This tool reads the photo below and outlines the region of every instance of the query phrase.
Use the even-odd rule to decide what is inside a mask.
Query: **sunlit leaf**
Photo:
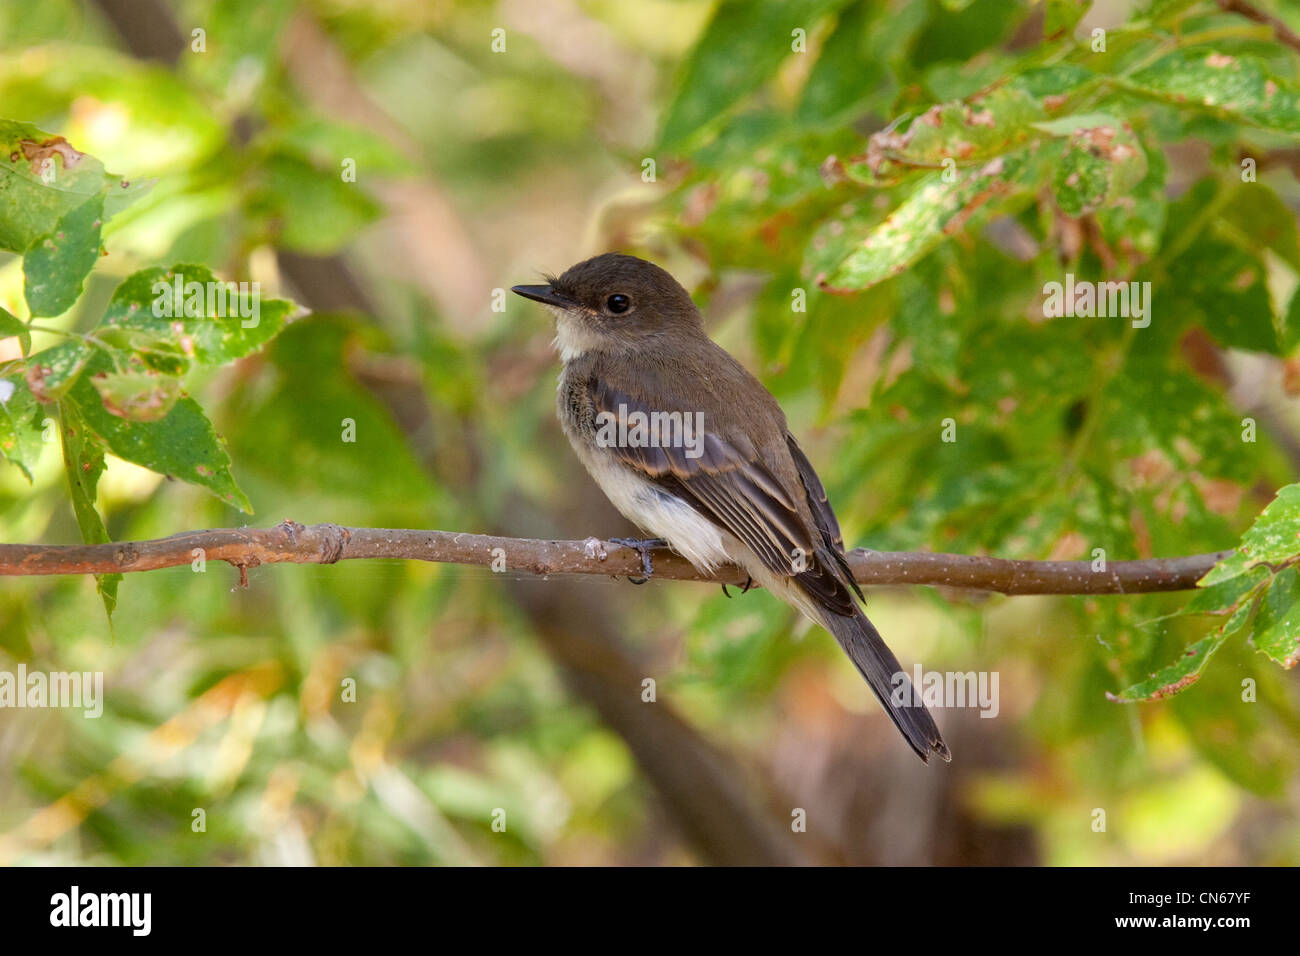
[[[729,108],[768,80],[785,57],[792,55],[792,29],[801,27],[806,33],[823,13],[842,4],[844,0],[724,0],[717,8],[703,36],[695,46],[682,71],[675,98],[667,110],[661,141],[667,148],[677,148]]]
[[[175,265],[166,269],[159,267],[137,272],[119,284],[102,320],[103,327],[142,333],[151,340],[203,364],[221,365],[254,352],[281,331],[294,306],[286,300],[263,298],[259,283],[229,282],[218,279],[207,267],[199,265]]]
[[[28,325],[4,309],[0,307],[0,338],[13,337],[18,337],[24,355],[31,351],[31,334]]]
[[[96,195],[62,217],[50,234],[37,239],[23,256],[26,301],[32,316],[56,316],[68,310],[81,294],[84,279],[100,256],[100,235],[104,214],[104,195]]]
[[[1279,489],[1274,499],[1264,510],[1242,537],[1242,550],[1247,559],[1253,562],[1279,563],[1300,553],[1300,484],[1290,484]]]
[[[1033,148],[993,159],[978,168],[960,171],[953,182],[946,182],[943,173],[932,173],[919,180],[908,198],[882,223],[863,236],[852,229],[844,229],[839,236],[826,241],[828,252],[818,252],[820,259],[838,253],[839,263],[832,269],[818,272],[813,278],[827,290],[848,292],[864,289],[898,274],[945,239],[961,231],[973,215],[1022,189],[1034,155]]]
[[[180,480],[205,488],[227,503],[248,513],[252,511],[249,501],[235,483],[230,470],[231,463],[225,445],[200,407],[191,397],[178,398],[161,419],[154,421],[133,421],[108,408],[92,381],[97,374],[115,371],[108,356],[101,351],[88,365],[63,400],[64,405],[72,408],[101,441],[104,447],[118,457]]]
[[[176,378],[143,368],[119,372],[100,372],[91,376],[91,381],[102,400],[104,408],[111,413],[132,421],[155,422],[164,418],[179,399],[181,392],[181,382]]]
[[[60,401],[59,414],[64,462],[73,508],[83,540],[89,544],[103,544],[111,540],[96,506],[96,493],[99,480],[105,469],[104,448],[88,427],[77,406],[72,401]],[[96,578],[97,589],[110,619],[116,607],[118,587],[122,579],[122,574],[98,574]]]
[[[32,480],[32,470],[43,449],[43,433],[42,422],[45,415],[42,405],[35,400],[25,382],[15,377],[0,378],[0,452],[11,462],[19,467],[28,480]]]
[[[63,137],[48,133],[28,123],[0,119],[0,249],[22,254],[41,239],[57,236],[60,223],[65,217],[97,198],[103,202],[103,216],[93,215],[90,220],[104,218],[118,210],[125,201],[119,194],[139,195],[139,188],[106,171],[99,160],[76,149]]]
[[[1300,577],[1295,568],[1285,568],[1274,577],[1264,595],[1252,631],[1251,642],[1260,651],[1285,668],[1292,668],[1300,659]]]
[[[958,166],[982,162],[1007,153],[1036,134],[1034,128],[1045,115],[1042,107],[1034,97],[1016,87],[999,87],[986,94],[966,100],[936,105],[911,121],[903,133],[890,128],[871,136],[866,154],[844,161],[844,173],[851,178],[868,185],[890,184],[912,170],[948,166],[952,175]]]
[[[1228,119],[1268,128],[1293,135],[1300,135],[1300,89],[1291,81],[1273,73],[1265,63],[1257,58],[1191,49],[1177,51],[1128,77],[1124,85],[1128,89],[1150,95],[1179,106],[1196,106]]]

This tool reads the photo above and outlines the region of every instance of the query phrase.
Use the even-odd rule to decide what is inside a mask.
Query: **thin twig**
[[[102,574],[145,571],[222,560],[242,570],[272,563],[333,563],[340,560],[385,558],[487,566],[495,570],[539,574],[593,574],[611,576],[640,576],[641,557],[631,548],[592,538],[582,541],[537,540],[430,530],[351,528],[330,524],[308,526],[286,521],[270,529],[218,529],[188,532],[161,539],[91,545],[34,545],[0,544],[0,575]],[[847,556],[856,578],[863,585],[932,585],[1010,594],[1106,594],[1188,590],[1229,551],[1170,558],[1106,562],[1080,561],[1030,561],[925,552],[881,552],[856,549]],[[684,558],[667,550],[654,554],[655,578],[743,585],[748,575],[729,565],[710,575],[701,575]]]
[[[1267,25],[1272,28],[1275,38],[1282,43],[1300,51],[1300,36],[1290,29],[1283,21],[1243,0],[1217,0],[1218,5],[1225,13],[1235,13],[1255,22]]]

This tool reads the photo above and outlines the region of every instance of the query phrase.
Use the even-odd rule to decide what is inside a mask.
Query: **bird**
[[[564,432],[580,462],[615,507],[650,539],[610,539],[640,551],[645,579],[653,574],[652,550],[667,546],[706,574],[729,562],[835,637],[913,751],[927,764],[934,755],[951,761],[950,751],[896,658],[862,608],[865,598],[849,567],[839,524],[820,478],[792,434],[779,402],[743,365],[707,335],[700,312],[687,290],[660,266],[635,256],[610,251],[582,261],[542,284],[516,285],[512,292],[545,305],[555,317],[555,342],[562,364],[557,391],[557,412]]]

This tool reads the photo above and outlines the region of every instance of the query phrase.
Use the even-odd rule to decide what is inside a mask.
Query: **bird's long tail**
[[[826,612],[821,615],[823,624],[835,637],[868,683],[896,726],[922,760],[928,763],[932,754],[936,754],[946,761],[951,761],[951,755],[934,721],[913,692],[913,687],[895,656],[863,612],[859,609],[855,615],[849,616]]]

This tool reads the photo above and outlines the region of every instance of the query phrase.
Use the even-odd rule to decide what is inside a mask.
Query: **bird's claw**
[[[655,549],[665,548],[668,546],[665,540],[660,538],[646,539],[612,538],[608,539],[611,543],[618,544],[636,551],[640,555],[642,563],[643,577],[639,578],[628,578],[630,582],[638,585],[646,583],[653,575],[654,571],[650,552]]]
[[[752,588],[754,583],[752,577],[747,575],[746,583],[741,589],[740,593],[742,594],[746,593]],[[727,583],[721,584],[723,592],[726,597],[731,598],[732,596],[728,590]]]

